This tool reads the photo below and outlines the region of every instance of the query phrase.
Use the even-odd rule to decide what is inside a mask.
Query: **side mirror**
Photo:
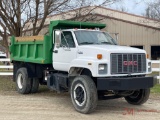
[[[118,37],[119,33],[115,33],[116,42],[118,42],[118,39],[119,35]]]
[[[57,48],[59,48],[61,43],[61,35],[62,31],[55,31],[55,44]]]

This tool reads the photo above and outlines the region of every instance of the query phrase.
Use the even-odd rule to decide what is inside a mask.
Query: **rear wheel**
[[[73,81],[71,85],[70,94],[71,94],[71,98],[73,105],[77,111],[85,114],[92,112],[96,107],[97,105],[97,90],[95,84],[91,78],[87,76],[83,75],[82,76],[76,77]]]
[[[19,68],[16,74],[16,87],[18,92],[22,94],[26,94],[30,93],[31,87],[31,79],[28,78],[28,76],[27,69],[25,68]]]
[[[135,105],[140,105],[146,102],[149,98],[150,93],[150,89],[143,89],[139,90],[136,90],[132,95],[125,97],[125,100],[129,103]]]
[[[31,82],[31,91],[29,92],[33,93],[36,93],[38,91],[39,85],[39,79],[37,78],[33,78]]]

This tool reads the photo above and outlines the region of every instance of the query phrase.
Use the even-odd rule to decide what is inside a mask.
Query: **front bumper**
[[[157,80],[152,77],[128,77],[130,78],[126,77],[128,78],[97,78],[97,90],[130,90],[145,89],[153,87],[157,82]]]

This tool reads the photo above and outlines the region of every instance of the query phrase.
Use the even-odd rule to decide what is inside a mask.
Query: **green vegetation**
[[[153,72],[153,73],[148,76],[159,76],[159,72]]]
[[[156,93],[160,94],[160,84],[155,85],[151,90],[151,93]]]
[[[156,95],[156,93],[160,94],[160,84],[155,85],[152,89],[151,87],[151,93],[155,93]],[[157,72],[153,72],[153,73],[148,76],[159,76],[159,73]]]

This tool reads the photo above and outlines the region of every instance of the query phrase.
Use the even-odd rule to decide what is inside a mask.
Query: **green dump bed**
[[[11,61],[19,61],[35,63],[46,64],[51,64],[52,62],[52,38],[51,40],[50,36],[30,36],[26,37],[11,37],[11,43],[10,47],[11,57],[10,55]]]

